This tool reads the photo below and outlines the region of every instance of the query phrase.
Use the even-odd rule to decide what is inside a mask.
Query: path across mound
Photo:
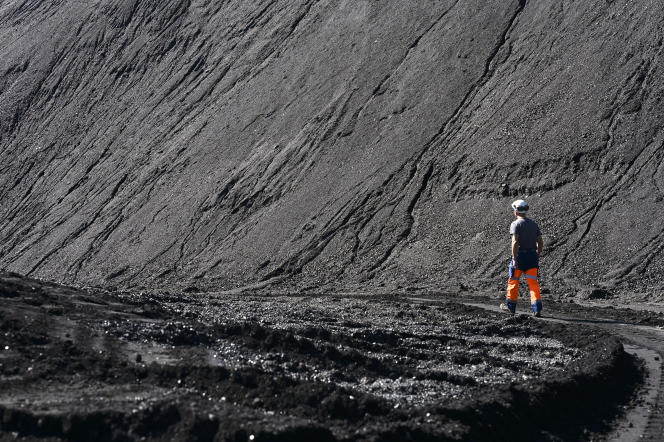
[[[579,314],[579,307],[563,308],[561,313],[561,305],[554,304],[554,313],[545,314],[540,321],[571,325],[586,324],[608,331],[617,336],[625,343],[625,350],[630,354],[643,360],[648,375],[639,398],[614,430],[606,438],[610,441],[659,441],[664,433],[664,382],[662,358],[664,354],[664,329],[661,314],[642,315],[634,312],[631,308],[617,309],[588,309],[583,316]],[[464,302],[468,306],[501,313],[497,302],[475,302]],[[424,297],[411,297],[410,300],[417,303],[438,303],[446,301],[440,299]],[[517,312],[517,316],[530,316],[528,309]],[[635,317],[650,325],[634,324]],[[600,315],[611,316],[605,319]],[[641,306],[636,306],[638,311]]]

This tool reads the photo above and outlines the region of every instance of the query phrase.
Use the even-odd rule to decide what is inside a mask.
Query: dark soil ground
[[[641,379],[639,364],[624,351],[620,342],[608,332],[582,325],[573,328],[524,316],[513,318],[456,303],[416,304],[395,296],[340,296],[312,297],[110,292],[72,289],[4,273],[0,278],[0,431],[4,438],[59,440],[453,440],[578,440],[599,437],[621,413]]]

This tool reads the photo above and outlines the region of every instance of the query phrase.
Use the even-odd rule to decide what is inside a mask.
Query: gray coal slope
[[[508,254],[506,228],[510,221],[509,201],[526,196],[545,234],[548,251],[542,259],[551,285],[604,285],[662,294],[664,230],[660,221],[664,183],[662,47],[664,12],[659,1],[523,1],[481,0],[421,2],[105,0],[94,2],[14,0],[0,3],[0,268],[76,284],[167,286],[177,284],[223,289],[285,277],[299,288],[443,286],[460,281],[483,284],[502,281]]]

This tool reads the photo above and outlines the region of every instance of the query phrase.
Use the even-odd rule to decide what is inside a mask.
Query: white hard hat
[[[525,213],[528,211],[529,207],[527,203],[523,200],[515,200],[511,205],[511,206],[516,212],[521,213]]]

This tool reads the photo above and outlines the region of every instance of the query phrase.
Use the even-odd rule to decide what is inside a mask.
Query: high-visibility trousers
[[[510,273],[507,290],[507,307],[513,312],[515,311],[517,303],[519,291],[519,283],[521,275],[525,276],[529,288],[531,301],[531,306],[534,312],[540,312],[542,309],[542,304],[540,291],[540,287],[538,279],[538,268],[532,268],[525,270],[516,269],[512,261],[509,269]]]

